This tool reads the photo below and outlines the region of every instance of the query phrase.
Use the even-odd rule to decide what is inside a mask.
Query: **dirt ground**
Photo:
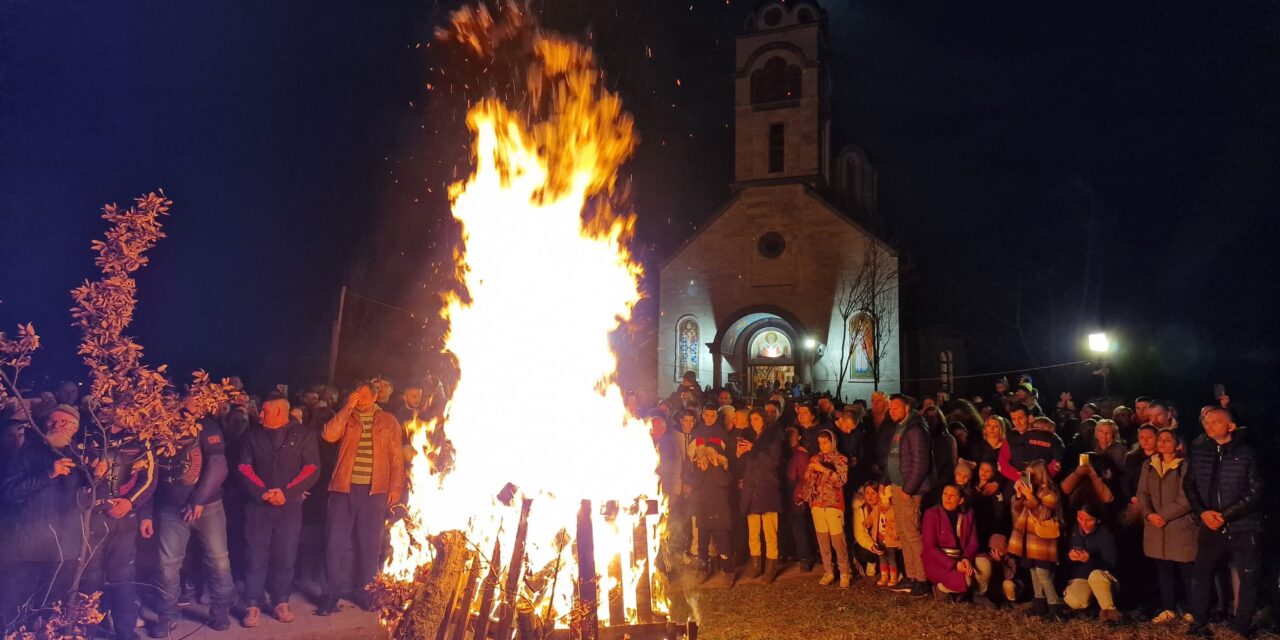
[[[678,620],[694,619],[700,623],[700,640],[867,639],[878,638],[941,640],[987,639],[996,640],[1069,638],[1073,640],[1129,639],[1138,640],[1171,640],[1185,637],[1186,623],[1154,625],[1142,620],[1109,627],[1096,621],[1096,611],[1089,616],[1060,623],[1045,622],[1025,615],[1020,609],[983,610],[968,604],[934,603],[930,597],[915,598],[881,589],[866,581],[857,581],[848,593],[834,586],[820,587],[817,583],[820,573],[805,574],[792,567],[772,585],[742,580],[732,588],[695,585],[691,576],[681,576],[671,588],[672,618]],[[1216,639],[1239,638],[1226,629],[1214,627]],[[1280,638],[1264,632],[1259,638]]]

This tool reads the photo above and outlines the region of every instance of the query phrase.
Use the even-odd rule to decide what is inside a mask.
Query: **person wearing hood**
[[[824,428],[817,434],[818,453],[811,458],[803,476],[801,493],[810,510],[823,563],[824,573],[818,584],[825,586],[835,581],[834,565],[832,561],[833,549],[839,566],[841,589],[848,589],[851,585],[852,571],[845,534],[845,502],[843,490],[848,478],[848,460],[836,448],[837,439],[834,432]]]

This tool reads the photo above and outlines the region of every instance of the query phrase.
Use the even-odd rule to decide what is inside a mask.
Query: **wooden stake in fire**
[[[642,560],[641,574],[638,582],[636,594],[638,621],[643,624],[654,623],[652,603],[651,568],[648,556],[648,527],[647,517],[658,514],[658,502],[654,500],[648,500],[638,505],[640,511],[638,520],[633,535],[633,556]]]
[[[496,633],[497,640],[506,640],[510,637],[515,614],[516,602],[521,576],[523,570],[526,541],[528,529],[528,519],[532,500],[528,498],[523,498],[519,523],[515,540],[511,561],[509,565],[503,605]]]
[[[579,578],[578,590],[580,603],[577,607],[580,616],[578,635],[579,640],[597,640],[599,633],[599,623],[597,615],[598,583],[594,555],[593,511],[591,500],[582,500],[578,515],[576,544]]]

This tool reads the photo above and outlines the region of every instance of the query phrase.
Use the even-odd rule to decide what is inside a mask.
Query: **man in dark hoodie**
[[[884,481],[892,487],[891,505],[902,550],[907,577],[898,588],[915,596],[924,596],[930,593],[922,559],[923,546],[921,532],[921,504],[923,495],[930,491],[933,485],[932,454],[928,430],[919,414],[913,411],[911,400],[900,394],[894,394],[889,401],[889,415],[895,426],[888,448],[883,454]]]
[[[1214,572],[1222,562],[1229,562],[1239,576],[1238,603],[1230,626],[1234,632],[1252,638],[1252,619],[1255,612],[1259,579],[1261,522],[1259,510],[1263,485],[1258,456],[1250,445],[1233,435],[1237,427],[1228,408],[1216,408],[1207,412],[1203,420],[1205,436],[1194,443],[1188,455],[1183,487],[1193,514],[1202,524],[1192,578],[1191,611],[1194,621],[1187,634],[1197,637],[1213,637],[1207,627]]]
[[[0,540],[4,541],[0,546],[0,630],[13,622],[21,605],[28,602],[37,609],[46,605],[45,594],[57,601],[66,591],[75,570],[81,539],[79,517],[82,512],[82,499],[87,500],[85,476],[76,466],[69,448],[79,425],[79,412],[72,407],[59,406],[46,417],[44,438],[27,437],[21,448],[6,454],[0,464]],[[5,424],[26,424],[26,420],[8,417]]]
[[[246,608],[243,626],[252,627],[258,625],[270,568],[270,590],[274,602],[273,613],[280,622],[291,622],[294,618],[288,603],[292,590],[302,518],[302,504],[306,491],[318,480],[319,458],[317,433],[290,419],[288,401],[282,397],[265,401],[261,413],[261,428],[250,430],[245,439],[238,468],[240,478],[251,499],[246,506],[246,534],[248,554],[244,591]]]

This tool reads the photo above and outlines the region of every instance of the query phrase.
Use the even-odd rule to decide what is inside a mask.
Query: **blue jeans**
[[[202,546],[210,599],[214,607],[228,607],[234,603],[235,591],[229,558],[226,514],[222,502],[218,501],[205,505],[201,518],[190,523],[184,521],[181,512],[157,505],[156,511],[159,554],[159,573],[158,586],[162,603],[161,615],[176,619],[179,615],[177,601],[180,591],[180,574],[190,538],[193,532]]]

